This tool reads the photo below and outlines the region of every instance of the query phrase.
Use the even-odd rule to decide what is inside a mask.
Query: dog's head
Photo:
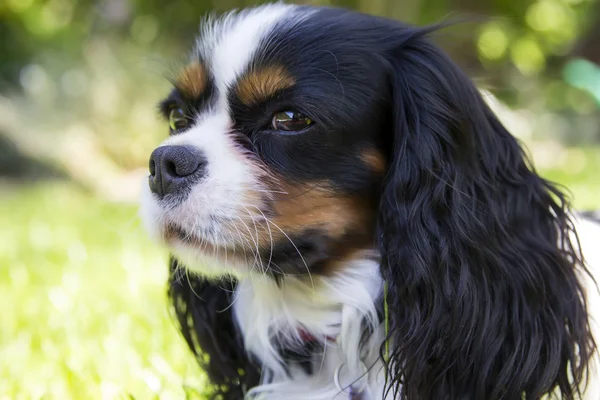
[[[534,173],[517,142],[492,113],[471,81],[425,37],[430,29],[409,27],[394,21],[339,10],[277,4],[252,9],[207,22],[188,65],[175,76],[173,91],[160,107],[170,127],[170,137],[151,154],[149,180],[143,199],[143,217],[150,231],[167,244],[176,258],[189,269],[208,276],[265,274],[275,279],[312,274],[344,274],[345,261],[375,248],[381,257],[381,273],[389,288],[391,358],[388,367],[389,388],[406,398],[529,398],[557,389],[570,399],[584,377],[586,363],[592,351],[583,292],[574,271],[583,266],[577,246],[570,243],[572,230],[563,193]]]
[[[172,93],[160,107],[170,126],[170,136],[151,156],[149,186],[145,187],[144,214],[152,232],[162,238],[188,267],[204,273],[225,274],[269,273],[276,277],[287,274],[329,273],[336,269],[340,261],[373,247],[378,191],[385,174],[390,154],[392,122],[389,118],[393,66],[383,57],[392,51],[393,43],[381,39],[389,33],[390,25],[374,26],[366,16],[282,5],[275,5],[234,14],[205,28],[189,64],[178,73]]]

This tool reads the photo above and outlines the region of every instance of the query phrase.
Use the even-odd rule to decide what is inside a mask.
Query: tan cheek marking
[[[386,170],[386,161],[383,155],[377,150],[372,148],[369,148],[362,151],[360,156],[362,160],[371,170],[379,175],[383,175]]]
[[[238,229],[246,239],[257,240],[261,247],[270,246],[271,241],[288,240],[287,238],[311,229],[317,230],[333,240],[338,239],[348,233],[369,235],[374,217],[368,206],[358,199],[342,196],[329,189],[320,187],[316,188],[309,185],[296,187],[287,185],[277,185],[277,189],[273,189],[273,185],[269,185],[265,192],[247,191],[244,197],[245,209],[241,208],[244,222],[236,221]],[[267,197],[269,206],[274,214],[269,218],[269,222],[264,221],[261,213],[265,208]],[[248,214],[254,214],[254,220],[250,219]],[[277,179],[272,177],[264,176],[263,179]]]
[[[344,196],[319,184],[317,188],[303,187],[299,188],[287,187],[288,196],[277,201],[274,207],[278,215],[273,220],[291,237],[296,234],[300,234],[308,230],[313,229],[325,235],[329,252],[332,258],[326,264],[319,266],[319,273],[329,275],[344,268],[351,260],[360,258],[364,253],[372,248],[375,217],[375,208],[365,199]]]
[[[252,163],[261,184],[259,190],[246,190],[243,201],[244,206],[240,208],[240,217],[232,219],[232,227],[229,233],[240,240],[241,245],[230,256],[245,262],[252,262],[256,246],[266,252],[274,245],[291,240],[298,235],[312,229],[323,235],[331,259],[320,266],[314,272],[329,276],[345,268],[351,260],[364,258],[366,253],[373,251],[373,236],[376,213],[375,207],[366,199],[341,195],[330,187],[327,182],[317,182],[292,185],[282,183],[283,179],[265,171],[257,172],[264,169],[260,162]],[[269,221],[264,221],[265,214],[269,216]]]
[[[282,228],[293,233],[300,232],[311,227],[319,227],[331,236],[340,236],[344,234],[347,228],[352,222],[361,217],[357,209],[357,206],[352,199],[337,195],[328,189],[306,189],[306,193],[302,194],[293,194],[287,198],[281,199],[275,203],[276,220]],[[300,190],[291,190],[292,194]]]
[[[280,90],[288,88],[294,85],[295,81],[282,66],[270,66],[251,71],[241,78],[237,86],[236,92],[238,97],[245,105],[249,106],[264,100],[273,95]]]
[[[178,74],[175,85],[180,92],[186,97],[195,98],[199,97],[205,90],[207,83],[207,74],[204,65],[195,62],[188,65]]]
[[[313,229],[317,230],[333,240],[340,239],[344,234],[363,235],[370,235],[374,217],[372,209],[365,200],[341,195],[335,191],[327,187],[326,183],[322,182],[316,185],[307,184],[295,186],[284,185],[282,189],[288,194],[278,197],[273,204],[273,208],[276,215],[272,220],[289,236],[302,233],[307,230]]]

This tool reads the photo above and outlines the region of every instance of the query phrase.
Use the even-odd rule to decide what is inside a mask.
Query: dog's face
[[[208,23],[187,66],[183,67],[175,79],[173,92],[160,106],[170,128],[170,136],[151,155],[149,184],[144,186],[143,217],[151,232],[166,243],[177,257],[189,268],[208,274],[244,274],[255,271],[276,276],[332,272],[345,260],[373,246],[377,192],[386,169],[385,132],[389,128],[388,115],[389,92],[386,69],[373,48],[351,40],[353,35],[376,35],[364,24],[354,20],[364,16],[286,5],[272,5],[229,16],[215,23]]]

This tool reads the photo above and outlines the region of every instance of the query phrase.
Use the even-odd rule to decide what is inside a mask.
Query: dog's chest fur
[[[384,336],[381,308],[383,283],[379,273],[379,262],[371,257],[362,257],[348,262],[340,273],[328,277],[314,276],[310,279],[297,279],[288,277],[279,284],[266,277],[254,276],[240,280],[235,293],[234,314],[243,335],[246,350],[260,361],[263,373],[261,384],[250,392],[258,397],[271,399],[350,399],[350,388],[341,394],[335,379],[337,373],[340,386],[345,387],[355,381],[354,388],[365,387],[360,399],[381,398],[381,389],[383,385],[382,365],[379,361],[379,349]]]

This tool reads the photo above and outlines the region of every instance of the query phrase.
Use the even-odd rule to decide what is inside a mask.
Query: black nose
[[[201,151],[192,146],[163,146],[154,150],[150,156],[149,167],[150,172],[149,185],[152,192],[160,197],[170,194],[177,194],[183,191],[201,178],[205,173],[207,161]]]

